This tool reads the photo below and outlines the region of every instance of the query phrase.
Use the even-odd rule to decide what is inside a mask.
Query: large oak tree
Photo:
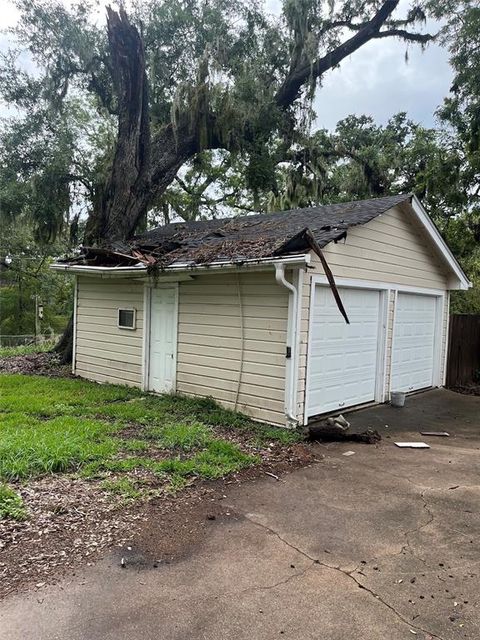
[[[162,206],[167,191],[187,163],[191,165],[206,152],[224,153],[228,163],[240,161],[247,187],[253,193],[276,190],[275,171],[279,158],[289,158],[297,152],[313,119],[312,99],[325,74],[372,40],[392,38],[425,46],[433,36],[423,32],[424,21],[434,11],[437,17],[452,10],[449,2],[418,1],[406,12],[400,11],[399,0],[284,0],[280,16],[270,16],[256,0],[181,0],[147,1],[126,11],[107,8],[106,26],[84,2],[67,7],[55,0],[17,0],[21,18],[11,34],[18,46],[4,56],[0,70],[0,92],[4,100],[20,112],[2,132],[0,211],[7,219],[28,211],[36,221],[38,237],[47,242],[70,226],[73,238],[89,245],[123,245],[145,222],[148,212]],[[80,238],[77,233],[81,220],[87,220]]]
[[[146,2],[131,11],[107,9],[106,28],[96,24],[83,3],[68,9],[53,0],[17,0],[22,18],[13,33],[20,49],[26,49],[35,69],[29,74],[22,66],[22,58],[12,52],[4,58],[0,87],[4,100],[20,107],[25,115],[8,131],[30,145],[21,150],[11,170],[28,179],[29,190],[35,180],[34,196],[45,189],[47,211],[36,211],[41,227],[53,232],[65,218],[63,196],[78,192],[88,204],[84,243],[101,245],[124,241],[131,237],[186,163],[202,151],[218,149],[244,157],[251,188],[263,187],[271,178],[269,160],[274,151],[287,154],[310,119],[311,99],[323,76],[370,40],[393,37],[425,45],[432,37],[417,30],[427,16],[421,2],[404,15],[398,13],[399,0],[325,2],[318,0],[285,0],[280,18],[268,15],[256,1],[230,2],[226,0],[171,0]]]

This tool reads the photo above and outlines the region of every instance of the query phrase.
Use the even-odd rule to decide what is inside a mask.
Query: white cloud
[[[407,47],[406,43],[394,38],[371,41],[343,62],[340,68],[330,71],[325,77],[322,85],[317,92],[315,103],[318,126],[332,129],[338,120],[350,114],[369,114],[379,123],[385,123],[390,116],[400,111],[406,111],[410,118],[427,126],[433,126],[435,122],[434,112],[448,93],[452,78],[452,71],[448,62],[448,51],[432,43],[422,52],[420,45],[411,44]],[[438,29],[438,25],[429,23],[426,28],[433,32]],[[408,49],[408,61],[405,60],[405,54]]]

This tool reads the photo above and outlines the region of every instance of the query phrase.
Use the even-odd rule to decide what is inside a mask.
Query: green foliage
[[[71,416],[61,416],[43,420],[20,413],[12,413],[2,417],[2,428],[0,432],[0,478],[15,480],[41,475],[76,470],[89,461],[112,456],[117,450],[116,442],[108,436],[112,429],[112,425],[108,423]]]
[[[64,274],[56,273],[49,269],[53,255],[60,255],[65,247],[59,242],[44,247],[34,240],[31,225],[24,215],[20,216],[15,223],[7,223],[5,214],[0,210],[0,225],[2,229],[0,240],[0,276],[1,280],[0,293],[0,335],[35,335],[35,295],[43,307],[43,318],[39,319],[40,333],[44,335],[57,334],[64,330],[72,309],[72,279]]]
[[[191,459],[191,468],[187,465],[183,473],[189,475],[193,473],[211,479],[221,477],[233,472],[238,471],[255,463],[259,462],[259,457],[243,453],[237,445],[229,442],[218,440],[214,440],[208,444],[206,448]]]
[[[0,519],[12,519],[20,521],[27,518],[27,514],[22,498],[18,495],[16,491],[4,483],[0,483]]]
[[[187,458],[181,457],[169,458],[159,461],[146,457],[138,457],[115,459],[104,459],[85,466],[81,475],[88,477],[97,476],[102,470],[116,473],[129,472],[135,469],[144,469],[161,476],[166,475],[176,478],[194,476],[210,479],[218,478],[240,470],[259,461],[258,457],[246,454],[236,445],[226,441],[212,439],[205,443],[201,450]]]
[[[110,473],[125,474],[118,479],[105,478],[104,489],[130,500],[143,494],[129,475],[141,469],[162,478],[168,478],[171,490],[178,490],[189,477],[218,478],[258,462],[258,458],[243,451],[238,445],[224,439],[214,429],[242,430],[251,437],[252,444],[262,444],[275,439],[288,445],[298,439],[299,435],[253,423],[246,416],[222,409],[210,399],[199,399],[176,396],[146,396],[134,389],[112,385],[102,385],[74,379],[52,379],[38,376],[2,375],[0,381],[2,388],[0,399],[0,478],[13,481],[54,473],[77,472],[84,478],[101,478]]]
[[[2,392],[0,396],[0,410],[11,412],[27,411],[32,414],[37,414],[41,416],[86,415],[94,407],[98,412],[105,407],[105,417],[107,414],[108,403],[115,403],[140,396],[140,391],[128,387],[112,385],[102,385],[82,380],[72,379],[52,379],[40,376],[25,376],[18,374],[13,375],[4,375],[0,377]]]
[[[353,33],[379,9],[376,0],[331,2],[317,0],[283,1],[283,11],[276,17],[254,0],[197,2],[192,0],[150,0],[135,4],[129,10],[132,22],[141,26],[145,55],[152,137],[168,127],[187,128],[201,149],[226,149],[243,168],[242,182],[256,195],[259,190],[274,189],[277,153],[291,149],[315,118],[310,105],[318,80],[312,75],[287,108],[277,105],[276,97],[290,71],[311,65],[339,44],[350,21]],[[35,221],[36,238],[46,243],[64,232],[69,226],[76,231],[80,209],[90,211],[98,201],[114,155],[118,105],[105,25],[97,19],[95,3],[73,2],[66,6],[57,0],[18,0],[19,22],[8,34],[13,46],[0,62],[0,95],[5,103],[18,109],[18,115],[2,128],[0,151],[0,206],[11,219],[24,212]],[[416,30],[425,18],[419,7],[409,12],[402,25]],[[175,186],[167,201],[178,214],[195,215],[177,202]],[[154,208],[164,192],[162,188],[152,202]],[[397,25],[393,16],[384,28]],[[180,164],[190,159],[182,156]]]
[[[480,94],[478,37],[480,24],[479,9],[474,1],[424,0],[411,7],[405,16],[395,12],[382,29],[411,30],[424,46],[418,30],[432,16],[444,23],[443,44],[449,48],[455,77],[452,93],[439,111],[445,130],[426,130],[399,113],[384,126],[377,126],[368,116],[347,118],[332,132],[311,132],[315,116],[311,103],[319,82],[314,73],[315,61],[328,58],[333,49],[379,9],[377,0],[358,1],[284,0],[279,16],[271,15],[254,0],[197,2],[193,0],[148,0],[131,7],[131,20],[140,27],[144,43],[152,140],[166,130],[187,134],[196,142],[194,153],[181,155],[172,171],[154,173],[162,184],[152,185],[150,221],[168,221],[175,216],[188,220],[255,210],[272,210],[407,191],[418,193],[447,239],[460,247],[456,254],[475,281],[479,263],[471,244],[479,242]],[[22,239],[23,249],[7,249],[24,272],[45,257],[41,296],[48,304],[45,327],[62,328],[69,309],[64,294],[52,294],[56,286],[68,294],[66,285],[46,274],[48,259],[74,246],[81,237],[85,218],[102,200],[117,142],[118,106],[105,26],[94,16],[95,4],[75,2],[66,6],[57,0],[17,0],[20,20],[10,34],[14,46],[0,60],[0,97],[18,113],[0,126],[0,209],[3,226],[17,220],[22,227],[30,223],[29,240]],[[32,333],[33,315],[31,294],[38,293],[34,280],[8,274],[9,285],[2,288],[0,333]],[[290,71],[304,69],[310,73],[287,106],[278,106],[277,97]],[[455,240],[461,237],[451,226],[461,226],[468,243]],[[476,293],[461,298],[474,309]],[[166,185],[180,166],[177,178],[167,190]],[[51,245],[56,239],[62,247],[58,252]],[[15,331],[15,313],[21,320]],[[160,159],[165,149],[155,148]]]
[[[203,447],[212,440],[212,430],[201,423],[188,423],[177,422],[170,424],[166,424],[149,432],[149,437],[153,437],[158,445],[171,449],[179,449],[186,451]]]

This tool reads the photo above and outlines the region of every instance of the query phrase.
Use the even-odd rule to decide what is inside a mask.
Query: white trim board
[[[297,309],[295,310],[296,318],[295,353],[295,358],[292,375],[294,376],[292,393],[294,402],[292,402],[294,414],[298,420],[298,424],[303,423],[303,416],[299,415],[298,406],[298,393],[299,381],[300,361],[301,339],[302,307],[304,280],[305,273],[303,269],[299,268],[297,275]],[[294,274],[293,280],[295,280],[295,271]]]
[[[239,261],[220,261],[197,265],[193,263],[175,263],[168,266],[158,275],[158,282],[174,277],[173,282],[191,278],[192,273],[216,270],[241,271],[249,269],[257,270],[268,269],[282,263],[289,266],[301,266],[310,264],[311,258],[310,252],[304,252],[299,254],[261,258],[246,259]],[[147,265],[139,264],[129,267],[107,267],[54,263],[48,268],[58,271],[63,271],[105,278],[143,278],[148,277]],[[179,274],[174,276],[171,274]]]
[[[443,356],[443,368],[441,386],[446,386],[446,381],[448,364],[449,346],[450,324],[450,304],[451,300],[450,291],[445,292],[446,316],[447,320],[445,330],[445,348]]]
[[[432,385],[435,387],[442,387],[442,358],[443,336],[443,325],[445,306],[446,304],[445,295],[436,298],[435,313],[435,324],[433,365],[432,380]]]
[[[442,296],[446,293],[444,289],[432,289],[392,283],[363,280],[338,277],[335,277],[336,286],[340,287],[370,289],[383,290],[390,290],[408,293],[415,293],[423,295]],[[327,285],[328,283],[326,276],[320,274],[312,276],[312,285],[315,284]]]
[[[389,290],[380,290],[379,310],[376,369],[375,390],[375,402],[382,403],[385,399],[386,364],[388,333],[388,321],[389,299]]]
[[[148,391],[149,363],[150,333],[150,314],[151,292],[152,287],[147,284],[144,285],[143,308],[143,328],[142,351],[142,391]]]

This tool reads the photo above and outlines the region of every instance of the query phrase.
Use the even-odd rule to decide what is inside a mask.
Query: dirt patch
[[[47,353],[38,353],[6,357],[0,359],[0,372],[11,374],[31,374],[42,375],[50,377],[73,377],[70,365],[62,365],[60,362],[60,356],[55,353],[45,352]]]
[[[142,511],[137,509],[123,509],[119,499],[113,499],[96,484],[79,479],[63,476],[52,476],[33,481],[23,487],[16,487],[28,506],[29,518],[24,521],[0,520],[0,598],[14,591],[23,585],[45,583],[52,580],[56,573],[79,565],[92,563],[102,550],[126,540],[142,521]]]
[[[131,566],[138,568],[156,568],[161,564],[168,564],[187,557],[201,542],[208,530],[216,521],[232,518],[236,516],[228,506],[228,494],[235,486],[267,477],[273,482],[297,468],[319,461],[312,447],[302,444],[295,444],[288,448],[283,447],[283,458],[280,457],[280,447],[276,459],[248,468],[221,480],[196,482],[182,491],[181,495],[150,500],[144,507],[142,524],[124,546],[115,550],[113,559],[127,568]]]
[[[289,446],[274,445],[266,452],[262,463],[217,481],[204,481],[192,478],[191,484],[174,495],[166,493],[147,502],[126,504],[120,497],[110,495],[102,490],[99,482],[64,476],[51,476],[17,487],[29,510],[29,519],[23,522],[0,521],[0,597],[32,587],[55,583],[64,574],[95,563],[109,551],[115,561],[151,567],[162,562],[171,562],[189,553],[201,539],[215,518],[227,517],[224,500],[230,487],[270,474],[272,481],[291,470],[311,463],[316,460],[313,448],[300,443]]]

